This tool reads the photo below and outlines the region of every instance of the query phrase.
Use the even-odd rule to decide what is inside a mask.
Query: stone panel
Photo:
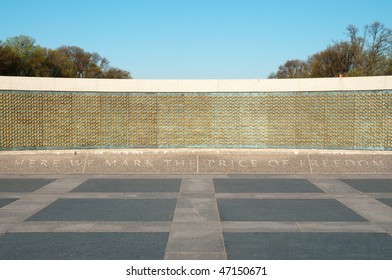
[[[187,147],[210,148],[315,148],[388,150],[392,148],[391,131],[391,114],[392,94],[390,90],[373,91],[327,92],[264,92],[158,93],[62,92],[0,91],[0,146],[0,150],[20,149],[91,148],[121,147],[132,148],[183,148]]]

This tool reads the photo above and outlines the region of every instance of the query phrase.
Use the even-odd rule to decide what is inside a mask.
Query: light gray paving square
[[[172,225],[171,229],[171,233],[175,234],[178,232],[182,234],[183,233],[189,233],[195,235],[199,234],[200,233],[201,235],[208,234],[217,234],[222,233],[222,229],[221,224],[220,222],[210,222],[206,221],[208,222],[174,222]]]
[[[369,222],[298,222],[297,224],[299,228],[300,228],[302,232],[386,232],[382,228],[376,225]]]
[[[191,222],[212,221],[219,221],[219,213],[217,208],[176,208],[173,221],[176,222]]]
[[[170,232],[171,222],[163,221],[146,222],[138,221],[133,222],[96,222],[93,226],[90,231],[93,232]]]
[[[182,192],[199,193],[199,192],[204,193],[213,193],[215,192],[213,184],[212,178],[183,178],[182,183],[180,191]]]
[[[0,234],[5,233],[14,227],[19,223],[17,222],[0,222]]]
[[[386,231],[388,232],[392,232],[392,223],[376,223],[376,225],[382,228]]]
[[[215,195],[217,199],[274,199],[276,194],[268,193],[225,193],[216,193],[216,195]]]
[[[216,208],[216,202],[215,197],[213,193],[181,193],[178,200],[177,204],[177,208]]]
[[[89,232],[92,227],[94,223],[84,222],[79,222],[57,221],[27,221],[19,224],[13,228],[10,232]]]
[[[299,232],[300,230],[298,226],[295,222],[260,222],[254,221],[256,222],[242,221],[223,221],[222,224],[222,228],[224,232]]]
[[[279,194],[275,194],[274,193],[273,198],[278,199],[333,199],[335,196],[325,193],[292,193],[290,194],[283,193]]]
[[[367,193],[367,195],[374,198],[385,199],[392,199],[392,193]]]
[[[0,199],[18,199],[26,195],[24,194],[26,193],[18,193],[4,192],[0,192]]]
[[[193,252],[189,253],[173,252],[167,252],[165,255],[165,260],[226,260],[227,258],[225,253],[207,252]]]
[[[223,238],[222,234],[199,234],[196,236],[189,232],[179,232],[173,233],[171,232],[167,246],[166,252],[216,252],[223,253],[225,249],[224,244]]]

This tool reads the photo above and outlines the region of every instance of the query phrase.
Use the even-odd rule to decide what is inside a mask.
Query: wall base
[[[0,152],[0,174],[148,174],[392,174],[392,151],[386,151],[303,150],[245,149],[142,149],[138,150],[130,149],[110,149],[106,150],[93,150],[7,151]]]

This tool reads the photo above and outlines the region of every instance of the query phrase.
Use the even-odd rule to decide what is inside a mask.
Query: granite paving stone
[[[177,205],[166,251],[165,259],[226,259],[221,224],[219,220],[219,215],[215,197],[212,179],[208,178],[195,178],[192,180],[184,180],[181,187]]]
[[[177,199],[179,193],[169,193],[165,192],[165,193],[150,192],[140,193],[128,192],[124,193],[120,192],[101,192],[103,193],[95,192],[71,192],[67,193],[58,195],[59,198],[80,199]]]
[[[385,198],[392,199],[392,193],[367,193],[368,196],[374,198]]]
[[[368,222],[305,222],[276,222],[244,221],[227,221],[222,223],[222,227],[224,232],[386,232],[381,226]]]
[[[341,181],[362,192],[369,193],[392,193],[392,179],[341,179]]]
[[[26,221],[18,224],[12,228],[9,232],[89,232],[93,225],[93,222],[86,222],[52,221]]]
[[[0,198],[0,208],[1,208],[11,203],[16,201],[17,199],[4,198]]]
[[[93,226],[90,230],[92,232],[169,232],[171,225],[171,221],[156,221],[150,222],[142,221],[122,222],[118,222],[114,221],[114,222],[108,221],[110,222],[95,222]]]
[[[174,219],[177,222],[193,222],[212,221],[219,221],[219,216],[218,209],[214,208],[177,208],[175,212]]]
[[[2,209],[13,210],[19,210],[27,212],[25,213],[29,213],[33,214],[38,211],[56,201],[56,198],[52,197],[35,197],[27,198],[29,197],[24,197],[17,200],[11,204],[9,204]]]
[[[228,260],[246,260],[250,259],[257,260],[342,260],[346,259],[351,260],[392,260],[392,237],[385,233],[283,233],[224,233],[224,237],[227,255]]]
[[[225,253],[213,252],[167,252],[165,255],[165,260],[226,260],[226,255]]]
[[[195,235],[200,234],[202,235],[206,233],[214,234],[223,232],[222,231],[221,224],[219,221],[205,221],[201,222],[173,222],[171,229],[171,230],[174,234],[177,232],[183,233],[184,232],[195,234]]]
[[[0,179],[0,192],[31,192],[35,191],[44,186],[56,180],[54,179],[18,179],[14,178],[16,179]]]
[[[210,233],[199,233],[195,235],[191,232],[185,232],[179,231],[174,233],[172,232],[169,234],[171,235],[166,250],[168,252],[224,252],[224,246],[223,237],[221,233],[216,234]]]
[[[172,221],[177,199],[59,199],[28,219],[31,221]]]
[[[179,192],[181,184],[181,179],[89,179],[73,190],[73,192]]]
[[[353,211],[337,201],[325,199],[321,200],[316,199],[312,200],[305,199],[298,199],[294,200],[286,199],[277,199],[273,200],[267,199],[263,200],[241,199],[218,199],[218,203],[220,215],[222,221],[365,221],[364,219]]]
[[[212,193],[181,193],[178,200],[177,207],[180,208],[216,208],[215,195]]]
[[[88,222],[84,221],[26,221],[18,223],[0,223],[0,231],[7,232],[7,231],[12,232],[170,232],[171,221],[156,221],[152,222],[140,221],[121,221],[123,222],[115,221],[92,221]],[[5,224],[9,224],[8,227],[2,225]]]
[[[392,207],[392,199],[378,199],[378,201],[379,201],[390,207]]]
[[[368,222],[298,222],[296,223],[302,232],[386,232],[383,228],[375,224]]]
[[[74,177],[68,177],[60,178],[41,188],[36,191],[35,190],[35,194],[47,193],[58,194],[67,193],[71,191],[77,187],[84,182],[87,178],[84,176],[76,176]]]
[[[222,228],[223,232],[299,232],[300,230],[296,222],[289,222],[283,221],[285,222],[267,221],[268,222],[262,221],[263,222],[257,221],[222,221]]]
[[[184,260],[265,259],[367,259],[392,259],[392,194],[389,190],[392,176],[328,175],[225,175],[173,175],[167,176],[159,175],[69,175],[57,177],[27,176],[21,178],[10,176],[0,178],[0,259],[148,259]],[[27,188],[31,181],[34,188]]]
[[[376,225],[382,228],[387,232],[392,233],[392,222],[386,223],[382,223],[382,222],[380,223],[376,223]]]
[[[0,259],[5,260],[129,260],[156,260],[163,259],[168,238],[168,233],[6,233],[0,239]]]
[[[18,225],[19,222],[0,222],[0,235],[7,232],[13,228],[17,225]]]
[[[337,198],[339,201],[365,218],[369,221],[376,223],[392,223],[392,208],[381,202],[373,198],[369,197],[343,197],[341,198]]]
[[[334,179],[312,178],[308,180],[325,192],[332,195],[362,195],[362,193],[342,181]]]
[[[215,197],[218,199],[334,199],[335,197],[329,194],[323,193],[216,193]]]
[[[35,213],[25,209],[10,209],[0,208],[0,223],[5,222],[20,222],[25,220]]]
[[[212,182],[212,178],[185,178],[182,180],[181,191],[183,193],[215,193],[214,188]]]
[[[307,180],[303,179],[214,179],[215,192],[220,193],[315,193],[322,192],[321,190]]]

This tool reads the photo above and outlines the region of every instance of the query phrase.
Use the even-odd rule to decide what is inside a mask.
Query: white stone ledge
[[[392,76],[340,78],[291,79],[269,79],[247,80],[146,80],[128,79],[124,80],[112,79],[87,79],[53,78],[13,77],[0,76],[0,90],[54,91],[98,92],[136,92],[140,93],[149,92],[159,92],[163,93],[168,92],[176,93],[197,92],[292,92],[323,91],[344,91],[367,90],[388,90],[392,89]]]
[[[51,149],[45,150],[16,150],[8,151],[6,150],[0,151],[0,156],[5,155],[72,155],[84,155],[88,154],[93,155],[111,154],[116,155],[116,154],[129,155],[155,155],[159,154],[174,155],[189,154],[193,155],[200,154],[232,155],[241,154],[252,154],[250,155],[258,154],[262,155],[267,154],[279,154],[302,155],[329,155],[333,156],[356,155],[386,155],[392,157],[392,151],[386,150],[381,151],[379,150],[361,150],[317,149],[265,149],[229,148],[205,148],[201,149],[197,148],[127,148],[120,149],[115,148],[111,149],[75,149],[55,150]]]

